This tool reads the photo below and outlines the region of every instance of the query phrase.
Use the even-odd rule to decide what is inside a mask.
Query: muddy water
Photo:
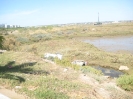
[[[99,66],[91,66],[94,68],[98,70],[102,71],[102,72],[105,76],[109,76],[113,78],[115,77],[116,78],[120,77],[119,76],[124,74],[124,73],[118,70],[113,69],[111,68],[107,68]]]
[[[127,52],[133,54],[133,36],[126,36],[124,37],[109,37],[93,38],[85,39],[84,42],[92,44],[102,50],[110,52],[121,52],[119,53]],[[104,75],[114,77],[112,78],[116,77],[120,77],[119,76],[124,74],[123,72],[110,68],[106,68],[99,66],[93,66],[93,68],[97,69],[102,71]]]
[[[84,42],[92,44],[100,49],[111,52],[128,52],[133,54],[133,36],[128,36],[124,37],[112,37],[104,38],[106,37],[100,38],[93,38],[84,40]]]

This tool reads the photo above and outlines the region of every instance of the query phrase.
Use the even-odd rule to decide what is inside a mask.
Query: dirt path
[[[15,90],[13,90],[5,89],[4,87],[0,87],[0,93],[8,97],[10,98],[8,99],[28,99],[28,97],[21,95],[15,92]],[[0,99],[1,99],[1,98],[0,97]]]
[[[84,82],[82,83],[88,84],[92,86],[93,86],[94,90],[95,90],[95,94],[98,96],[99,96],[101,97],[97,99],[115,99],[119,97],[119,99],[133,99],[133,94],[131,94],[123,90],[117,86],[115,81],[114,79],[110,80],[107,78],[103,81],[105,82],[100,83],[93,78],[83,74],[80,74],[79,77],[79,81]]]
[[[88,84],[93,87],[91,88],[95,90],[92,90],[92,93],[95,98],[93,99],[119,99],[117,98],[122,99],[133,99],[133,95],[123,90],[119,87],[116,84],[116,80],[108,76],[101,76],[101,82],[97,81],[95,78],[88,75],[86,75],[82,73],[78,75],[76,80],[83,83]],[[69,75],[73,73],[75,71],[68,69],[59,70],[61,68],[58,68],[58,73],[59,71],[60,73],[60,75],[65,76]],[[42,60],[44,61],[52,64],[56,67],[60,67],[55,63],[50,61],[45,59],[46,60]],[[66,72],[66,75],[65,74]]]

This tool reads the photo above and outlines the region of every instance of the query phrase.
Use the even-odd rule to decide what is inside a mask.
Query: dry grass
[[[118,69],[120,65],[129,66],[130,70],[126,72],[131,75],[133,71],[133,55],[124,53],[110,53],[100,50],[94,46],[90,44],[83,43],[80,38],[91,37],[111,36],[124,35],[129,35],[133,34],[133,24],[115,24],[98,26],[86,25],[71,26],[57,27],[50,26],[48,27],[32,28],[13,30],[7,30],[7,32],[12,31],[18,31],[8,35],[3,35],[7,38],[11,37],[14,39],[14,43],[12,43],[11,50],[3,54],[0,54],[0,68],[6,70],[5,66],[11,61],[15,60],[15,64],[12,65],[13,69],[9,69],[1,74],[0,75],[1,76],[0,81],[1,85],[14,88],[14,86],[18,86],[18,85],[22,86],[21,92],[26,94],[32,98],[40,99],[44,98],[63,99],[68,99],[66,98],[75,99],[82,99],[80,98],[87,99],[103,99],[102,95],[100,95],[94,90],[94,86],[83,82],[79,80],[79,76],[83,72],[79,70],[78,71],[74,70],[70,67],[62,67],[60,65],[54,64],[44,61],[43,56],[44,58],[44,53],[61,53],[66,60],[70,63],[74,60],[83,60],[87,61],[89,66],[94,65],[98,65]],[[85,73],[92,78],[94,82],[102,83],[107,80],[102,77],[95,75],[91,73]],[[52,39],[39,39],[36,41],[31,40],[32,36],[36,35],[36,34],[40,36],[48,34]],[[112,96],[112,97],[124,99],[124,98],[131,99],[130,97],[127,97],[123,92],[122,97],[118,91],[116,96]],[[33,62],[38,62],[32,66],[23,64],[26,63],[30,63]],[[15,42],[22,43],[13,49],[15,46]],[[27,42],[18,42],[22,40],[27,40]],[[112,93],[114,89],[110,90],[106,90]],[[66,68],[69,70],[65,73],[64,71]],[[11,43],[8,39],[7,45]],[[5,79],[5,75],[10,77]],[[19,80],[24,80],[23,82],[19,82]],[[17,41],[21,36],[22,38]],[[19,76],[22,79],[18,79]],[[100,85],[96,87],[101,87]]]
[[[44,53],[48,53],[46,52],[53,53],[59,53],[63,54],[63,57],[68,58],[70,62],[77,59],[82,60],[84,60],[88,62],[88,65],[98,65],[106,67],[111,67],[117,69],[122,65],[128,66],[131,69],[128,72],[129,74],[132,73],[133,69],[132,70],[133,59],[133,55],[129,54],[121,54],[123,53],[117,54],[113,53],[109,53],[102,51],[90,44],[86,44],[80,41],[81,40],[73,39],[60,39],[56,40],[52,40],[43,42],[33,43],[35,44],[21,46],[20,48],[22,52],[34,52],[33,46],[34,47],[35,47],[36,54],[40,56],[41,57],[43,57]]]

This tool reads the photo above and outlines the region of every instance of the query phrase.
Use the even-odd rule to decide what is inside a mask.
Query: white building
[[[19,25],[10,25],[4,24],[0,24],[0,28],[16,28],[21,26]]]
[[[0,24],[0,28],[7,28],[7,25],[5,24]]]

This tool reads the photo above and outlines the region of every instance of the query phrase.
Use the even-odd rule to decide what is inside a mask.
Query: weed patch
[[[51,35],[45,34],[39,33],[41,34],[33,34],[30,39],[30,40],[34,42],[43,41],[50,40],[52,38]]]
[[[60,65],[64,67],[70,67],[74,69],[75,70],[79,70],[80,68],[80,66],[73,64],[67,59],[61,59],[63,60],[55,59],[55,62]]]
[[[89,66],[83,66],[81,70],[83,73],[88,74],[86,73],[91,73],[99,75],[102,75],[102,72],[93,68]]]
[[[133,89],[133,74],[131,75],[124,75],[118,78],[117,80],[117,84],[124,89],[128,91],[132,91]]]
[[[35,96],[36,98],[39,99],[68,99],[70,98],[66,95],[62,93],[58,93],[54,91],[50,90],[45,90],[47,89],[43,90],[44,89],[40,90],[38,89],[37,91],[36,89]]]
[[[36,80],[35,82],[33,77],[32,80],[30,80],[24,83],[23,84],[24,87],[21,90],[21,91],[26,93],[27,95],[31,97],[35,97],[37,99],[68,99],[70,98],[67,93],[70,92],[77,91],[75,90],[80,90],[86,86],[81,84],[80,83],[67,81],[68,80],[61,80],[53,76],[39,76]],[[32,90],[28,87],[30,86],[32,86],[30,85],[37,87],[33,90]]]

